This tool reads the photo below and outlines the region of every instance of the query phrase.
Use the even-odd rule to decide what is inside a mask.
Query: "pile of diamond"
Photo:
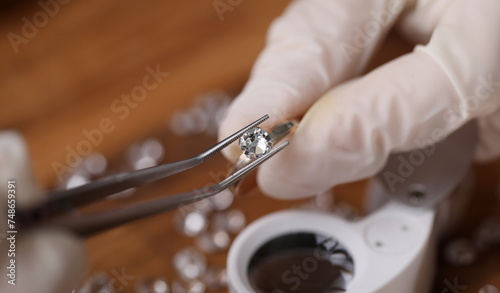
[[[246,218],[242,211],[231,208],[234,196],[228,189],[210,198],[182,208],[176,211],[174,217],[174,225],[181,237],[188,237],[192,239],[192,245],[177,252],[171,259],[171,264],[177,274],[177,279],[171,280],[155,277],[145,278],[133,281],[135,293],[204,293],[207,289],[214,290],[227,290],[227,280],[225,267],[210,265],[205,255],[224,252],[228,250],[232,238],[246,226]],[[111,166],[106,157],[100,153],[94,153],[86,157],[57,184],[60,189],[74,188],[101,177],[155,166],[162,163],[165,155],[165,147],[159,138],[149,138],[142,141],[138,141],[130,146],[116,165]],[[218,92],[213,92],[199,97],[192,108],[175,113],[167,125],[174,134],[181,136],[190,136],[204,134],[215,138],[219,124],[231,100],[228,95]],[[95,272],[78,288],[71,293],[115,293],[124,291],[114,284],[114,276],[103,272]],[[136,191],[135,187],[107,197],[111,200],[132,196]]]

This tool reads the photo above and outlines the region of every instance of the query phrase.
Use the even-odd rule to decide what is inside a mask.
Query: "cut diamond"
[[[450,264],[454,266],[465,266],[473,264],[477,258],[477,250],[473,243],[470,240],[463,238],[453,240],[445,245],[444,256],[446,261]]]
[[[173,261],[174,266],[178,274],[183,280],[188,281],[194,280],[199,278],[205,273],[207,266],[207,262],[205,256],[192,247],[189,247],[175,254]]]
[[[265,131],[260,128],[256,127],[244,133],[240,140],[240,147],[244,152],[247,157],[251,159],[256,159],[268,153],[272,147],[272,143],[269,134]]]
[[[169,293],[169,287],[166,281],[160,278],[149,278],[151,279],[147,279],[143,280],[137,284],[136,285],[136,293]]]

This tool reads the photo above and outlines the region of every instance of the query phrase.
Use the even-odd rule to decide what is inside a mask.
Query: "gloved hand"
[[[295,0],[271,27],[267,45],[255,65],[250,79],[243,91],[230,108],[220,128],[220,137],[224,137],[264,114],[270,114],[271,118],[262,127],[266,129],[290,119],[304,115],[289,147],[261,167],[258,173],[258,184],[266,194],[279,198],[296,198],[317,194],[338,184],[357,180],[373,175],[382,168],[390,152],[405,151],[437,142],[473,118],[478,118],[480,127],[480,144],[477,150],[477,159],[484,161],[500,155],[500,1],[494,0],[349,0]],[[400,57],[359,78],[358,77],[393,26],[399,28],[403,35],[418,44],[413,52]],[[233,161],[241,152],[236,145],[224,154]]]
[[[1,270],[0,279],[0,292],[17,293],[35,292],[40,293],[70,293],[81,277],[85,269],[85,260],[82,242],[74,237],[61,231],[41,229],[29,232],[25,235],[18,234],[6,234],[7,228],[7,207],[8,191],[7,181],[15,179],[15,190],[16,208],[25,208],[39,201],[42,195],[35,181],[30,167],[28,155],[25,144],[21,136],[14,132],[0,132],[0,266]],[[11,266],[9,251],[15,253],[15,285],[8,284],[12,279],[8,275],[11,270],[6,268]],[[15,243],[7,238],[14,235]]]

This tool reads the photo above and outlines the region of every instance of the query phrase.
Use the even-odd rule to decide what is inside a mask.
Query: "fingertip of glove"
[[[275,164],[269,165],[272,163],[268,161],[267,165],[263,165],[259,170],[257,174],[257,182],[260,189],[264,194],[272,198],[282,200],[291,200],[309,197],[315,192],[310,192],[309,188],[302,186],[295,180],[291,177],[284,177],[287,176],[291,176],[289,172],[284,173],[280,173],[287,168],[280,167],[275,165],[279,162],[274,162]]]

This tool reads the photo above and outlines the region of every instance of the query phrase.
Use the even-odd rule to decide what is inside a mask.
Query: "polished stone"
[[[207,263],[205,257],[199,251],[192,247],[188,247],[181,251],[176,254],[173,259],[173,263],[176,270],[179,276],[184,280],[189,281],[197,279],[202,276],[205,272],[207,267]]]
[[[166,281],[160,278],[150,278],[152,279],[147,279],[143,280],[136,284],[136,293],[169,293],[170,289]]]
[[[214,231],[208,231],[202,234],[196,238],[196,243],[198,247],[202,250],[207,253],[213,253],[220,252],[226,250],[229,246],[231,240],[229,235],[226,231],[220,230]]]
[[[457,266],[465,266],[473,264],[477,258],[477,252],[476,248],[472,242],[472,241],[463,238],[459,238],[451,241],[447,243],[444,249],[444,255],[445,259],[450,265]]]
[[[244,133],[240,140],[240,147],[243,151],[246,156],[251,159],[255,159],[260,157],[268,153],[272,146],[271,140],[269,134],[261,128],[256,127]]]

